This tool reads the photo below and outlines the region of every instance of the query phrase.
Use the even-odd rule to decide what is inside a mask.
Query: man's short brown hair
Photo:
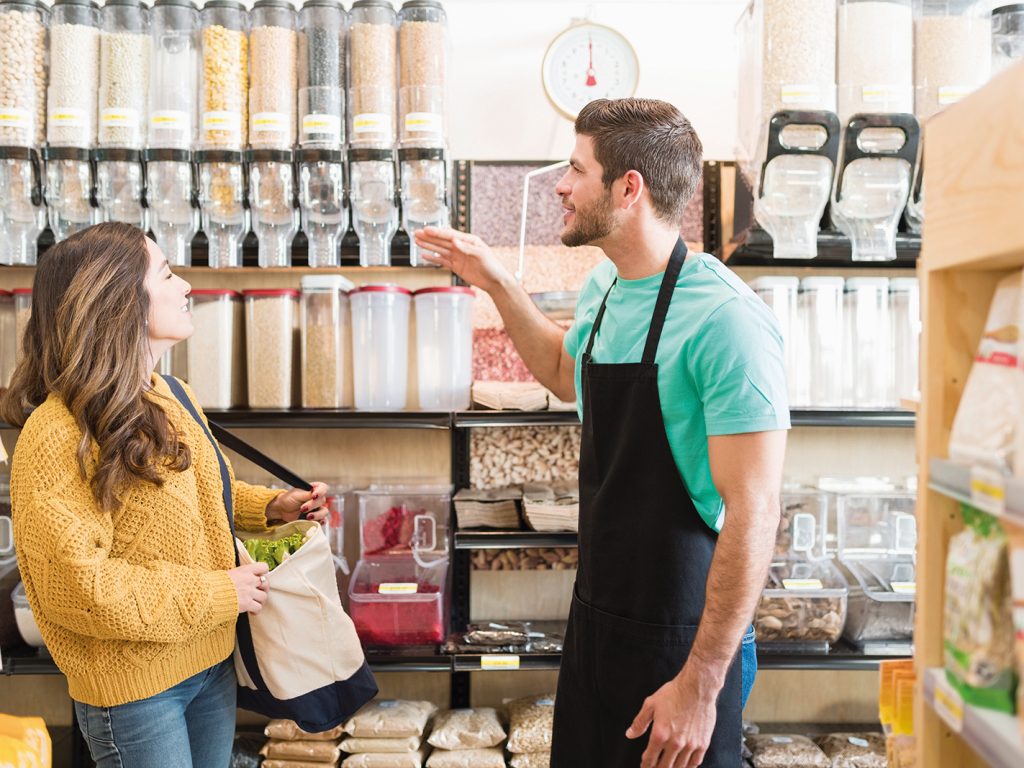
[[[702,171],[702,145],[691,123],[677,108],[667,102],[651,99],[626,98],[617,100],[599,99],[591,102],[582,109],[575,122],[575,132],[593,139],[595,157],[603,169],[602,181],[607,188],[631,169],[639,172],[647,187],[656,213],[662,220],[681,224],[685,208],[696,190]]]

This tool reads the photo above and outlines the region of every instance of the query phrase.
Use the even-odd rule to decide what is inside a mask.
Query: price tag
[[[104,108],[100,114],[100,122],[103,127],[111,127],[136,128],[139,123],[139,114],[137,110],[130,108]]]
[[[291,116],[285,113],[269,112],[262,112],[253,114],[251,122],[251,130],[256,133],[272,132],[281,133],[286,133],[288,129]]]
[[[50,112],[48,117],[50,125],[56,128],[84,128],[87,124],[88,115],[85,110],[71,107],[60,107]]]
[[[883,84],[865,85],[862,89],[862,99],[865,103],[874,104],[895,101],[900,95],[900,89],[898,86]]]
[[[892,582],[891,586],[894,593],[903,594],[916,594],[916,582]]]
[[[358,134],[380,132],[386,131],[391,123],[390,115],[382,113],[362,113],[354,115],[353,120],[353,132]]]
[[[381,583],[378,588],[378,593],[386,595],[397,595],[416,594],[418,591],[418,584],[414,583]]]
[[[780,93],[780,99],[783,104],[806,103],[819,101],[819,87],[814,84],[787,84],[781,86]]]
[[[325,134],[336,139],[340,139],[341,131],[341,121],[339,117],[328,114],[313,113],[305,115],[302,119],[302,130],[304,135],[317,134]]]
[[[33,123],[33,115],[29,110],[20,108],[10,107],[5,107],[0,110],[0,127],[7,127],[25,130],[31,130]]]
[[[942,672],[942,676],[937,681],[934,695],[936,711],[954,732],[961,733],[963,726],[964,704],[961,695],[948,684]]]
[[[481,656],[480,667],[483,670],[518,670],[520,667],[520,659],[519,655],[495,654]]]
[[[418,132],[434,134],[441,134],[442,130],[442,120],[441,115],[433,113],[421,112],[410,112],[405,117],[405,130],[408,132]]]
[[[210,111],[203,114],[202,123],[202,128],[204,132],[213,132],[217,131],[226,133],[233,137],[240,138],[241,130],[241,114],[237,112],[225,111]]]
[[[822,582],[818,579],[783,579],[782,583],[785,590],[821,590],[824,588]]]
[[[997,516],[1002,516],[1005,512],[1005,503],[1006,493],[1004,476],[997,471],[986,467],[977,466],[971,468],[970,479],[971,504],[981,510]]]

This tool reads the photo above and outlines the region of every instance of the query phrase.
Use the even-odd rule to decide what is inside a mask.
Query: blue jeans
[[[741,651],[742,704],[745,707],[756,678],[758,663],[754,629],[752,626],[745,635],[742,642]]]
[[[145,699],[113,707],[98,707],[78,702],[74,704],[79,724],[97,768],[226,768],[230,763],[236,719],[236,680],[232,658],[228,659],[162,692]]]

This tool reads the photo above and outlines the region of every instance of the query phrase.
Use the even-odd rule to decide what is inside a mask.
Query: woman
[[[88,228],[50,249],[37,269],[33,290],[33,311],[24,335],[22,359],[0,403],[3,419],[23,427],[14,453],[11,476],[12,511],[19,562],[29,602],[49,651],[67,679],[81,728],[97,766],[216,768],[228,766],[234,733],[236,683],[232,660],[236,616],[242,612],[258,613],[267,598],[266,564],[236,566],[215,445],[153,369],[167,350],[194,333],[188,306],[189,283],[173,274],[158,246],[129,224],[109,223]],[[234,521],[239,529],[258,531],[277,521],[325,518],[326,485],[314,483],[312,492],[268,490],[232,479]]]

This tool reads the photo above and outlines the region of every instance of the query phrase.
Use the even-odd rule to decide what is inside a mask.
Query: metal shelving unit
[[[901,269],[915,269],[922,241],[919,234],[899,233],[896,239],[897,258],[893,261],[854,261],[851,257],[851,245],[849,239],[838,231],[822,230],[818,237],[818,256],[812,260],[794,259],[776,259],[773,255],[773,244],[770,235],[755,224],[747,233],[743,241],[725,263],[730,267],[847,268],[876,270]]]
[[[346,410],[291,409],[287,410],[250,410],[238,409],[221,411],[211,410],[204,411],[210,419],[227,428],[298,428],[335,429],[340,428],[365,429],[449,429],[452,423],[451,414],[447,412],[403,411],[385,412]]]
[[[540,548],[564,548],[577,546],[577,534],[569,532],[559,533],[547,533],[531,531],[504,531],[486,530],[473,531],[461,530],[454,533],[454,549],[459,550],[517,549]]]

